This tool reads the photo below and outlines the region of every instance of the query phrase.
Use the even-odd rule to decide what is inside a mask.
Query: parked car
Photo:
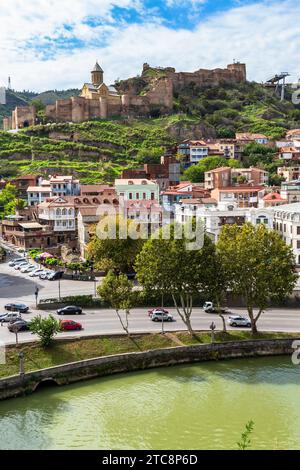
[[[246,318],[241,316],[236,315],[234,316],[230,316],[228,319],[228,323],[230,326],[237,327],[251,327],[251,323],[249,319]]]
[[[58,271],[56,272],[52,273],[54,274],[49,275],[48,280],[56,280],[61,279],[64,273],[63,271]]]
[[[16,264],[14,267],[15,270],[19,270],[24,267],[27,266],[29,266],[28,262],[25,262],[24,260],[24,262]]]
[[[165,309],[161,307],[156,307],[158,308],[155,308],[148,310],[148,315],[151,317],[152,314],[156,312],[164,312],[166,314],[170,313]]]
[[[74,306],[67,306],[57,310],[57,314],[59,315],[74,314],[82,314],[82,310],[80,307]]]
[[[29,330],[30,324],[30,322],[28,322],[22,319],[18,320],[17,320],[12,323],[9,323],[7,327],[10,332],[15,332],[15,328],[17,325],[18,331],[25,331]]]
[[[21,273],[29,273],[36,269],[36,267],[34,265],[30,264],[26,266],[25,266],[22,268],[20,270]]]
[[[0,317],[0,322],[14,322],[18,320],[22,320],[22,319],[19,314],[20,313],[13,312],[15,313],[9,313],[1,314]]]
[[[52,275],[53,273],[53,271],[48,270],[44,270],[39,276],[39,278],[43,280],[47,279],[50,274]]]
[[[219,313],[219,309],[211,302],[207,301],[209,302],[205,302],[202,308],[203,309],[205,313]],[[228,314],[230,313],[227,307],[221,307],[220,312],[223,314]]]
[[[24,313],[28,312],[29,308],[27,305],[20,303],[9,303],[5,305],[5,309],[9,311],[16,312]]]
[[[23,263],[24,262],[24,258],[17,258],[19,259],[15,259],[9,262],[8,265],[11,267],[13,267],[20,263]]]
[[[74,330],[80,330],[82,329],[82,325],[79,323],[72,320],[61,320],[60,323],[60,327],[62,331],[67,330],[65,331]]]
[[[29,275],[31,277],[36,277],[40,275],[43,271],[42,269],[36,269],[32,271],[31,271]]]
[[[174,321],[174,319],[172,315],[168,313],[162,312],[164,311],[160,311],[156,310],[150,317],[152,321],[156,322],[163,321],[170,322]]]

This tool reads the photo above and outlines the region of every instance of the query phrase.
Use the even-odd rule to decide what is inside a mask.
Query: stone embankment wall
[[[32,393],[42,382],[51,381],[59,385],[64,385],[84,380],[118,373],[135,371],[139,370],[205,361],[238,358],[292,354],[293,350],[292,345],[294,339],[279,339],[277,340],[260,340],[220,343],[207,344],[183,347],[176,347],[143,352],[122,354],[91,359],[62,365],[10,377],[0,380],[0,399],[10,398]]]

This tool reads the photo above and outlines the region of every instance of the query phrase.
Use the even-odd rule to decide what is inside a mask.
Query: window
[[[139,193],[136,193],[136,200],[139,200]]]
[[[144,191],[143,195],[143,199],[146,199],[146,193]]]
[[[297,249],[300,249],[300,242],[298,239],[297,242]]]
[[[61,210],[60,209],[56,209],[56,215],[60,216],[61,214]]]
[[[151,200],[154,200],[155,199],[155,195],[152,191],[151,193]]]
[[[129,195],[129,199],[132,199],[132,193],[130,191]]]
[[[300,235],[300,226],[297,226],[297,235]]]

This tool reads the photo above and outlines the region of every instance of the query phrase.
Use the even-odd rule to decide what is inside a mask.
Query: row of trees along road
[[[136,251],[134,267],[137,274],[137,278],[145,293],[169,294],[180,317],[185,324],[190,334],[194,335],[192,320],[194,300],[200,293],[217,305],[223,322],[223,329],[226,330],[225,320],[221,312],[221,306],[225,303],[226,293],[230,290],[234,295],[243,297],[251,322],[252,334],[257,333],[257,322],[271,302],[282,302],[292,291],[297,281],[293,252],[280,237],[277,233],[268,229],[263,225],[254,226],[248,223],[242,226],[226,225],[222,228],[217,244],[213,243],[207,235],[204,236],[204,243],[202,249],[190,250],[186,248],[190,240],[185,238],[177,239],[174,235],[177,226],[171,225],[170,238],[163,237],[163,230],[160,230],[159,235],[141,243],[141,240],[130,240],[130,256]],[[116,311],[120,320],[120,310],[125,310],[126,318],[122,325],[128,335],[128,311],[135,306],[133,286],[125,277],[111,273],[98,289],[98,294],[110,304]],[[121,261],[119,267],[115,256],[112,265],[122,271],[125,256],[120,253],[121,242],[117,240],[108,240],[109,247],[112,251],[114,243],[118,248],[118,256]],[[103,251],[103,241],[94,240],[90,246],[90,254],[94,254],[94,260],[100,264],[99,253]],[[126,251],[126,242],[121,244]],[[106,251],[104,255],[108,264],[108,260]]]

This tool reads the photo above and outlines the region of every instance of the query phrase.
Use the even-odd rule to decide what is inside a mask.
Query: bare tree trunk
[[[221,308],[220,301],[218,301],[217,306],[218,316],[221,318],[223,326],[223,332],[226,333],[227,331],[225,319],[223,314],[222,313]]]
[[[223,327],[223,332],[226,333],[227,333],[227,331],[226,322],[223,314],[221,313],[218,314],[222,321]]]
[[[184,299],[183,295],[180,295],[181,304],[183,312],[183,314],[181,311],[179,307],[174,294],[172,294],[173,301],[177,311],[180,317],[186,326],[190,335],[195,337],[195,334],[192,327],[190,318],[192,313],[192,296],[187,295],[187,302],[184,301]]]
[[[257,330],[256,321],[253,314],[253,309],[252,305],[247,307],[248,313],[251,323],[251,329],[252,335],[253,335],[257,334]]]
[[[116,312],[122,327],[126,333],[128,337],[130,337],[129,328],[129,321],[128,317],[129,313],[127,310],[125,313],[126,323],[124,323],[120,314],[119,315],[119,310],[116,310]]]

